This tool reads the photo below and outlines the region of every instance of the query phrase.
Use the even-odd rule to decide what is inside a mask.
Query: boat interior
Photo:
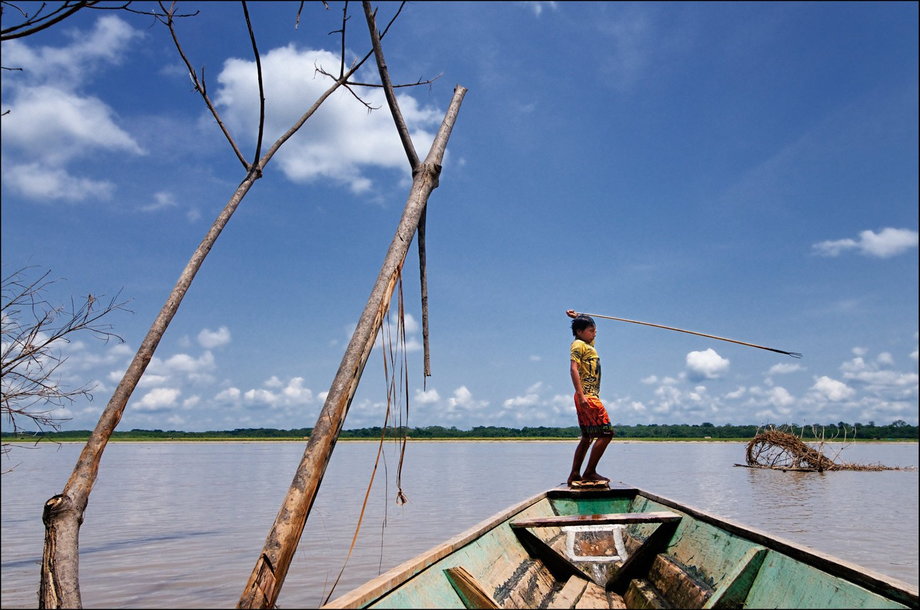
[[[916,607],[917,593],[890,587],[885,578],[829,557],[622,484],[600,489],[571,489],[563,485],[528,500],[332,602],[327,607],[411,608],[836,608],[847,607],[899,608]]]

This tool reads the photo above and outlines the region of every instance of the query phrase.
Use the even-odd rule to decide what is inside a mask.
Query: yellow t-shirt
[[[571,360],[577,363],[579,375],[580,375],[583,390],[586,395],[599,396],[601,377],[601,367],[598,353],[592,344],[587,343],[579,339],[575,339],[571,345]]]

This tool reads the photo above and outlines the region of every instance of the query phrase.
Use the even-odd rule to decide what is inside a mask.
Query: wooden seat
[[[682,517],[675,513],[667,511],[654,512],[624,513],[561,516],[517,520],[511,523],[511,528],[555,527],[594,525],[635,524],[644,523],[667,523],[680,521]]]

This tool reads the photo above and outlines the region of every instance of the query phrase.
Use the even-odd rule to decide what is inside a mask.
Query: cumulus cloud
[[[868,230],[862,231],[857,239],[848,238],[836,240],[823,241],[812,246],[813,251],[820,256],[835,257],[846,251],[855,250],[862,255],[879,258],[889,258],[918,247],[918,232],[910,229],[898,229],[889,227],[883,229],[878,233]]]
[[[170,375],[182,375],[193,381],[198,380],[210,380],[210,373],[216,369],[216,364],[213,355],[210,351],[206,351],[196,358],[188,354],[177,354],[170,357],[166,360],[159,363],[151,362],[150,368],[156,372],[161,370]]]
[[[718,378],[729,370],[730,360],[722,357],[711,347],[704,351],[694,351],[687,354],[686,359],[686,366],[689,374],[692,379],[714,379]]]
[[[114,152],[142,155],[144,151],[131,135],[119,125],[115,112],[102,101],[81,91],[83,84],[105,67],[119,62],[132,42],[143,35],[115,16],[106,16],[96,21],[94,29],[87,34],[74,35],[71,43],[61,47],[32,47],[20,40],[4,42],[4,65],[20,67],[24,70],[4,78],[4,111],[8,111],[1,133],[4,155],[2,179],[5,185],[30,199],[44,201],[76,201],[111,198],[115,188],[111,181],[94,179],[73,174],[67,166],[80,158],[103,152]]]
[[[541,402],[540,391],[542,387],[542,382],[538,382],[527,388],[524,394],[507,399],[503,402],[504,409],[513,409],[519,407],[529,407],[537,405]]]
[[[182,391],[176,388],[155,388],[143,396],[140,401],[133,404],[132,408],[138,411],[146,411],[151,412],[156,411],[160,411],[173,408],[177,405],[177,400]]]
[[[457,388],[447,402],[447,412],[452,414],[460,412],[467,412],[480,410],[488,406],[489,402],[475,399],[469,389],[465,385]]]
[[[841,365],[840,369],[846,381],[859,385],[865,391],[877,396],[892,400],[909,398],[917,396],[918,377],[917,373],[892,370],[893,358],[888,352],[882,352],[872,361],[868,361],[860,355]]]
[[[786,407],[795,403],[795,398],[789,391],[782,387],[777,386],[770,389],[768,393],[770,403],[778,407]]]
[[[846,384],[842,382],[826,376],[818,377],[811,389],[821,398],[828,401],[837,402],[845,400],[853,396],[855,391]]]
[[[121,63],[124,51],[132,42],[145,36],[142,32],[134,29],[118,16],[107,15],[98,19],[89,33],[70,32],[71,43],[61,47],[29,47],[23,39],[7,41],[3,49],[5,66],[22,68],[23,78],[29,82],[58,82],[62,87],[70,89],[77,87],[90,74],[111,65]]]
[[[113,182],[72,176],[66,169],[52,167],[38,163],[14,164],[4,164],[3,179],[4,184],[29,199],[37,201],[47,201],[58,200],[72,202],[90,199],[109,200],[115,189]]]
[[[362,91],[362,98],[380,110],[366,112],[349,92],[339,91],[326,100],[321,108],[285,146],[278,154],[275,161],[287,178],[297,183],[308,183],[320,178],[328,178],[348,186],[353,192],[362,193],[371,190],[373,183],[366,173],[371,167],[407,172],[405,154],[393,127],[393,122],[382,90]],[[272,142],[293,125],[306,109],[306,104],[313,101],[330,86],[330,79],[316,72],[319,66],[330,72],[337,72],[339,58],[327,51],[295,48],[294,44],[264,52],[261,59],[267,102],[266,138]],[[255,61],[231,59],[226,61],[217,79],[218,85],[215,100],[227,122],[234,131],[255,139],[259,112]],[[443,116],[437,109],[422,106],[411,96],[398,94],[399,105],[407,123],[416,129],[411,135],[417,150],[426,151]]]
[[[416,389],[415,394],[415,402],[421,404],[435,404],[440,400],[440,396],[436,389],[422,390]]]
[[[312,404],[315,400],[312,390],[304,385],[305,381],[302,377],[294,377],[284,382],[274,375],[259,388],[253,388],[244,391],[235,387],[227,388],[215,395],[214,400],[220,402],[253,407],[264,406],[275,409]]]
[[[223,390],[214,396],[214,400],[218,402],[225,402],[234,403],[239,401],[241,397],[241,390],[235,387],[231,387]]]
[[[798,364],[781,363],[772,366],[767,373],[770,375],[789,374],[803,370],[802,366]]]
[[[200,345],[207,349],[211,349],[226,345],[231,342],[231,335],[229,329],[225,326],[221,326],[218,330],[214,331],[208,329],[204,329],[200,331],[197,338]]]

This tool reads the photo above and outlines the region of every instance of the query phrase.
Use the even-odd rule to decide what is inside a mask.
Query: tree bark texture
[[[238,603],[239,608],[273,608],[298,544],[336,442],[386,312],[408,251],[431,192],[437,187],[444,152],[466,89],[457,85],[450,105],[426,159],[414,171],[412,188],[401,219],[365,308],[344,355],[290,487]]]

